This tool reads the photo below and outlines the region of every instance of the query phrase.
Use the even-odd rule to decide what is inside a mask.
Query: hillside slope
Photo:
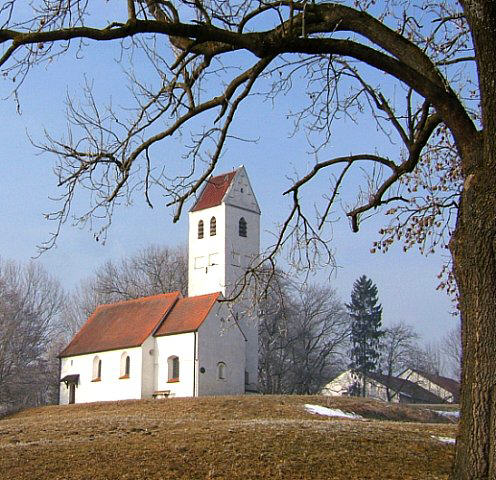
[[[422,409],[411,409],[358,399],[299,396],[244,396],[115,402],[65,406],[54,406],[28,410],[0,420],[0,479],[48,479],[52,480],[71,479],[231,479],[403,479],[447,479],[454,446],[443,442],[436,437],[455,437],[457,425],[437,423],[442,418]],[[362,415],[365,419],[345,419],[312,414],[305,410],[304,404],[329,406]]]

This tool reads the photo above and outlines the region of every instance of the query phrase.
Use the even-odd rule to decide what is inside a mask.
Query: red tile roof
[[[181,295],[179,291],[166,294],[163,294],[110,304],[98,306],[95,311],[65,349],[60,353],[59,357],[64,357],[139,346],[149,337],[160,324],[165,316],[179,299]]]
[[[195,204],[190,211],[192,212],[220,205],[237,171],[231,171],[233,172],[226,173],[210,178],[207,182]]]
[[[192,297],[183,298],[178,301],[168,315],[156,332],[154,336],[160,336],[180,333],[191,332],[197,330],[205,319],[220,296],[220,292]]]

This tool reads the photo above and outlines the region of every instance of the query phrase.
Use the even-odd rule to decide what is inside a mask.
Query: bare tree
[[[336,374],[341,370],[345,359],[345,351],[344,347],[349,338],[350,326],[349,318],[343,304],[337,299],[336,292],[328,286],[304,285],[296,292],[297,298],[296,309],[293,320],[290,324],[293,341],[290,345],[290,357],[292,361],[293,390],[289,393],[298,393],[302,394],[315,393]]]
[[[259,379],[261,390],[265,393],[291,393],[306,394],[318,392],[325,383],[342,369],[345,364],[345,353],[349,335],[349,319],[341,302],[337,299],[335,291],[327,286],[300,284],[282,280],[279,274],[276,280],[272,279],[265,301],[261,303],[262,313],[260,322]]]
[[[407,366],[416,370],[434,375],[443,375],[445,367],[444,364],[444,360],[439,342],[429,342],[423,345],[420,344],[412,345],[408,353]]]
[[[264,289],[265,293],[259,303],[259,373],[259,388],[262,393],[273,394],[287,392],[287,379],[290,374],[291,365],[289,354],[290,337],[288,327],[293,311],[293,307],[289,290],[289,283],[281,272],[277,270],[277,274],[269,276],[270,280]]]
[[[461,327],[459,324],[458,326],[453,328],[443,337],[442,344],[442,350],[448,362],[451,374],[454,378],[458,380],[461,374],[462,354]]]
[[[419,338],[418,334],[414,330],[412,326],[402,323],[398,323],[384,330],[384,335],[381,340],[382,346],[382,353],[380,363],[382,372],[390,378],[397,375],[406,368],[410,367],[411,353]],[[386,392],[388,401],[391,401],[393,393],[387,388]]]
[[[103,297],[111,301],[136,298],[144,296],[169,292],[180,290],[183,294],[187,294],[187,255],[184,247],[174,248],[153,246],[149,246],[130,258],[123,258],[118,264],[110,261],[97,270],[94,281],[94,289]]]
[[[179,290],[185,295],[187,291],[187,282],[188,268],[186,251],[184,247],[171,248],[167,247],[149,246],[130,257],[125,257],[117,261],[108,261],[95,271],[94,275],[80,284],[64,307],[64,321],[66,325],[66,341],[74,336],[88,317],[99,304],[109,303]]]
[[[314,167],[287,191],[292,207],[273,249],[277,250],[291,238],[299,246],[321,245],[325,251],[329,214],[342,188],[349,190],[348,174],[357,169],[368,173],[346,213],[355,232],[366,214],[386,204],[393,221],[376,247],[384,250],[397,238],[405,239],[405,249],[418,243],[425,252],[439,245],[450,249],[459,296],[463,340],[462,389],[462,418],[451,479],[493,479],[496,475],[496,428],[494,370],[496,364],[495,293],[496,259],[494,252],[496,196],[496,123],[496,85],[494,81],[496,42],[490,41],[496,28],[496,10],[491,0],[440,0],[407,2],[356,0],[352,7],[331,2],[188,1],[127,0],[107,26],[94,11],[101,7],[91,2],[54,0],[33,1],[27,9],[20,1],[10,0],[0,6],[0,66],[4,77],[14,80],[14,98],[18,99],[19,87],[36,64],[47,64],[76,47],[83,50],[87,42],[122,42],[122,59],[130,59],[125,73],[131,81],[132,105],[117,107],[98,104],[89,81],[84,90],[87,108],[68,99],[70,128],[65,138],[49,137],[44,149],[59,157],[58,176],[62,187],[61,208],[53,217],[61,223],[74,216],[83,222],[103,220],[97,234],[105,230],[117,201],[140,187],[150,204],[150,186],[161,186],[179,217],[187,200],[196,193],[215,168],[231,132],[238,108],[258,88],[276,104],[278,95],[300,87],[308,93],[307,103],[291,116],[298,128],[305,128],[316,159]],[[402,147],[394,160],[376,151],[331,158],[324,157],[333,122],[345,115],[357,118],[361,112],[374,116],[378,131]],[[177,175],[152,162],[157,145],[179,136],[181,129],[193,133],[186,145],[187,170]],[[319,207],[317,221],[313,223],[300,202],[307,185],[317,176],[325,176],[330,169],[335,173]],[[83,213],[70,211],[79,187],[91,189],[89,210]],[[382,89],[371,73],[374,69],[381,72]],[[386,77],[397,84],[388,89],[382,79]],[[304,249],[303,260],[312,260],[311,251]],[[151,61],[142,72],[138,66]]]
[[[58,363],[51,347],[60,331],[59,314],[63,299],[63,295],[59,284],[39,266],[32,263],[24,266],[0,259],[0,403],[12,409],[54,402],[57,398],[58,382],[53,376],[58,374]]]

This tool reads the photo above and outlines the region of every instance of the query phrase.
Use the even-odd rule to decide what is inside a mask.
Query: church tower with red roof
[[[244,167],[241,166],[233,171],[212,177],[207,182],[189,213],[189,270],[188,297],[219,292],[227,298],[236,290],[248,268],[258,260],[260,249],[260,209]],[[256,389],[258,362],[258,326],[248,299],[236,304],[233,309],[246,339],[246,381],[248,389]]]

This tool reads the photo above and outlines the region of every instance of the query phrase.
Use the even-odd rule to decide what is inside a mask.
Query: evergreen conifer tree
[[[347,306],[351,319],[351,350],[350,354],[351,360],[350,367],[356,380],[350,391],[351,395],[366,396],[365,381],[369,373],[377,370],[380,354],[380,340],[384,333],[381,329],[382,307],[378,302],[377,289],[376,285],[363,274],[359,279],[354,282],[353,289],[351,296],[351,302]]]

